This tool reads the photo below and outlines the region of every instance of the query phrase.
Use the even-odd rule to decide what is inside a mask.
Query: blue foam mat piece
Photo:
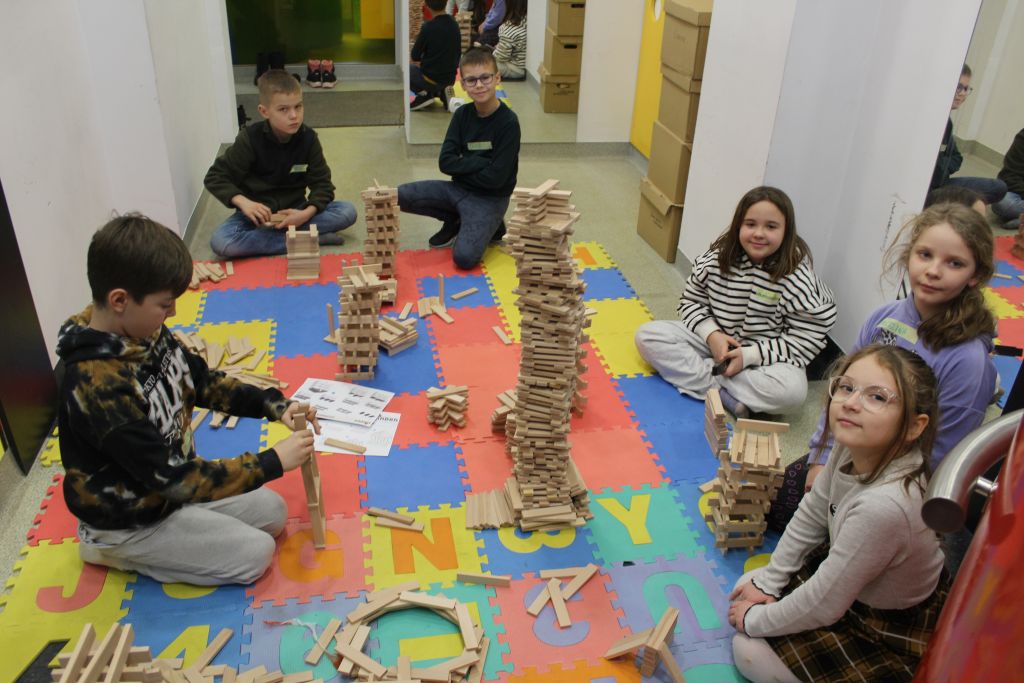
[[[1005,407],[1006,401],[1012,388],[1022,364],[1022,359],[1017,357],[994,355],[993,360],[999,375],[1000,386],[1005,391],[996,404],[1001,408]]]
[[[673,386],[657,375],[631,377],[618,377],[613,380],[623,395],[625,401],[634,414],[634,418],[645,431],[649,425],[673,423],[693,416],[702,426],[703,420],[704,403],[683,395]]]
[[[601,269],[584,269],[580,275],[587,285],[584,295],[584,300],[607,299],[627,299],[636,297],[636,293],[619,271],[613,268],[605,268]]]
[[[525,533],[515,527],[499,530],[487,529],[476,531],[476,536],[484,541],[483,553],[487,558],[487,571],[492,574],[505,575],[521,578],[524,573],[535,573],[543,569],[556,569],[565,567],[584,566],[595,561],[594,549],[587,541],[584,534],[574,528],[550,532],[537,531]]]
[[[404,449],[393,448],[387,457],[365,457],[365,477],[368,506],[390,509],[401,507],[415,508],[422,505],[435,507],[446,503],[454,506],[464,502],[468,485],[463,481],[464,474],[459,470],[460,460],[454,443],[425,446],[410,446]]]
[[[328,302],[337,308],[339,291],[336,284],[310,284],[280,287],[240,290],[214,290],[208,292],[202,318],[202,323],[216,323],[261,320],[276,320],[275,356],[313,355],[324,352],[324,341],[325,332],[324,313]]]
[[[229,430],[226,426],[226,419],[220,427],[214,430],[210,425],[213,413],[209,414],[195,432],[195,442],[197,454],[207,460],[230,458],[237,456],[245,452],[258,453],[261,449],[261,433],[262,419],[248,418],[240,418],[235,428]]]
[[[377,365],[374,370],[374,378],[370,380],[359,380],[358,384],[397,393],[420,393],[433,386],[439,386],[440,376],[434,356],[426,322],[420,318],[417,322],[418,341],[413,346],[392,356],[381,350],[378,357]]]

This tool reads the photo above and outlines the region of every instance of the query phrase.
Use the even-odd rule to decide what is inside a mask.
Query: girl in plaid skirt
[[[920,511],[937,424],[937,383],[932,370],[916,355],[898,347],[872,344],[841,360],[829,385],[828,428],[836,441],[832,457],[801,503],[766,567],[746,574],[730,596],[729,621],[738,631],[732,644],[736,666],[750,681],[910,681],[940,614],[948,583],[937,535],[923,524]]]

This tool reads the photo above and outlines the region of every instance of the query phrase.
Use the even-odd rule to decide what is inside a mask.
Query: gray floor
[[[537,185],[549,178],[559,178],[563,188],[574,191],[573,199],[582,215],[577,232],[577,239],[600,241],[656,318],[674,317],[675,305],[684,282],[681,269],[660,260],[635,234],[642,164],[629,154],[601,154],[608,148],[573,145],[526,146],[521,158],[519,180],[520,185]],[[380,127],[372,128],[338,128],[319,131],[328,162],[332,168],[338,197],[354,201],[361,212],[358,194],[375,180],[392,185],[414,180],[441,177],[434,157],[407,151],[403,127]],[[46,488],[59,469],[35,466],[25,479],[9,456],[0,461],[0,584],[9,577]],[[820,413],[823,383],[815,382],[802,411],[781,417],[791,423],[791,431],[783,437],[784,458],[789,462],[806,452],[808,440]],[[227,209],[204,194],[186,238],[196,259],[212,259],[208,238],[217,224],[229,213]],[[402,215],[402,248],[422,248],[437,226],[432,219]],[[328,251],[360,252],[366,230],[360,221],[348,231],[349,238],[345,246],[324,248]],[[995,171],[965,163],[965,173],[994,175]]]

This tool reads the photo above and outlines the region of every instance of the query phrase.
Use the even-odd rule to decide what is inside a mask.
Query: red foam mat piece
[[[618,490],[625,486],[640,488],[645,484],[655,485],[667,481],[662,466],[658,464],[639,431],[634,428],[616,428],[604,430],[573,430],[569,436],[572,447],[572,456],[588,489],[593,491],[608,488]]]
[[[350,454],[320,453],[318,459],[326,511],[328,516],[337,515],[351,516],[359,514],[360,510],[366,507],[366,494],[360,490],[360,475],[365,472],[364,457]],[[289,519],[309,520],[306,496],[300,473],[293,470],[265,485],[280,494],[285,500]]]
[[[450,308],[449,313],[456,321],[450,325],[436,316],[426,318],[429,329],[434,338],[435,347],[442,347],[467,344],[485,344],[502,343],[491,327],[497,326],[505,331],[505,326],[496,307]]]
[[[470,441],[458,441],[465,465],[468,483],[472,492],[476,493],[502,488],[507,480],[512,474],[512,468],[513,462],[511,456],[506,453],[504,434],[493,438]]]

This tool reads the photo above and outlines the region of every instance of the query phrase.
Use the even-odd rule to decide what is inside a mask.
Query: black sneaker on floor
[[[444,248],[452,245],[459,231],[459,225],[451,223],[445,222],[440,230],[428,239],[428,243],[431,248]]]
[[[426,94],[417,95],[410,104],[410,111],[414,111],[421,110],[433,105],[435,99],[434,95]]]
[[[502,242],[503,238],[507,232],[505,222],[502,220],[498,228],[494,234],[491,239],[491,243],[497,243]]]

